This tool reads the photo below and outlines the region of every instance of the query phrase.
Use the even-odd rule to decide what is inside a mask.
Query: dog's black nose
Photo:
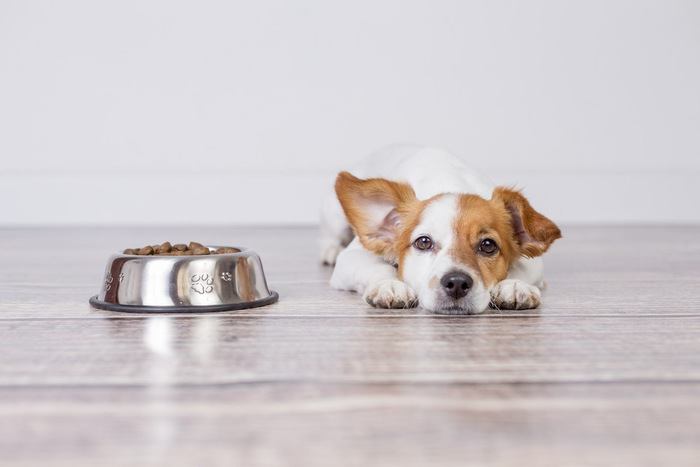
[[[468,274],[461,272],[451,272],[442,277],[441,282],[443,289],[447,294],[455,299],[461,298],[467,295],[473,284],[473,279]]]

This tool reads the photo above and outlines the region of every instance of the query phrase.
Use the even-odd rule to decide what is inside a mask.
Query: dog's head
[[[555,240],[561,237],[560,229],[550,220],[533,209],[525,197],[517,191],[500,187],[495,189],[490,201],[475,195],[444,193],[425,200],[418,200],[410,185],[382,179],[359,179],[346,172],[338,174],[335,187],[337,195],[349,222],[364,247],[396,265],[399,277],[415,290],[422,306],[427,309],[445,313],[480,313],[488,307],[491,287],[506,278],[510,265],[521,256],[534,257],[543,254]]]

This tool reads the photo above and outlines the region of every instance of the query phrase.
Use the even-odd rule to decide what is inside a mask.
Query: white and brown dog
[[[336,265],[331,280],[333,288],[359,292],[370,305],[382,308],[405,308],[419,305],[434,312],[460,314],[483,312],[490,305],[502,309],[533,309],[540,304],[543,275],[541,256],[562,233],[551,220],[534,210],[522,194],[510,189],[491,186],[456,157],[442,150],[423,146],[400,145],[386,148],[374,154],[350,173],[342,172],[337,176],[334,195],[329,196],[323,207],[321,226],[321,260]]]

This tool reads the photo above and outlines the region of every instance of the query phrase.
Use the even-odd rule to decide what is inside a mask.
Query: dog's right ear
[[[355,233],[365,248],[388,259],[392,259],[395,255],[393,247],[401,225],[403,214],[417,201],[414,191],[408,184],[395,182],[380,178],[366,179],[360,179],[347,172],[341,172],[337,177],[335,185],[335,191],[347,218]]]
[[[559,227],[552,221],[534,209],[529,202],[519,191],[498,186],[494,191],[492,198],[495,202],[502,203],[511,217],[511,223],[515,237],[523,255],[527,257],[534,257],[542,255],[550,246],[556,240],[562,237]]]

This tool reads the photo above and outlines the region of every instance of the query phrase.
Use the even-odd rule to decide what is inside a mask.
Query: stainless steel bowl
[[[236,253],[189,256],[141,256],[120,254],[114,255],[108,260],[101,289],[98,295],[92,297],[89,301],[93,307],[106,310],[130,312],[206,312],[235,310],[263,306],[277,301],[278,294],[268,289],[260,257],[248,248],[234,247],[241,251]],[[209,246],[210,252],[221,247]]]

